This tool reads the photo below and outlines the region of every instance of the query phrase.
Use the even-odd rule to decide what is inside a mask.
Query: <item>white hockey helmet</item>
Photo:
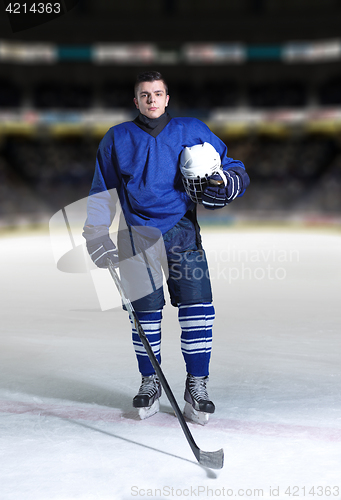
[[[183,177],[182,178],[186,192],[193,202],[201,204],[202,202],[202,193],[209,183],[208,178],[214,174],[222,172],[220,155],[210,143],[205,142],[202,144],[198,144],[191,147],[185,147],[180,156],[180,169]]]

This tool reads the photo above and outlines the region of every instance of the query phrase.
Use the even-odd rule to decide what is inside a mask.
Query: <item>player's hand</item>
[[[210,177],[209,178],[209,184],[205,189],[202,195],[202,204],[207,209],[213,210],[222,208],[231,202],[244,191],[250,182],[249,176],[242,167],[237,167],[239,166],[223,171],[224,181],[220,174],[216,174]]]
[[[109,258],[115,267],[117,267],[119,262],[118,252],[116,247],[110,237],[108,233],[100,235],[96,237],[96,228],[89,227],[84,228],[83,236],[87,239],[86,244],[87,250],[93,262],[100,268],[107,268],[108,266],[107,259]]]
[[[222,177],[218,174],[209,177],[209,184],[204,190],[202,194],[202,203],[205,208],[211,210],[222,208],[226,205],[226,188]]]

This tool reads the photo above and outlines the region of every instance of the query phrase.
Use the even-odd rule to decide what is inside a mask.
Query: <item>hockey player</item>
[[[216,409],[208,395],[207,388],[212,339],[212,327],[215,315],[206,257],[201,242],[200,230],[196,217],[196,203],[202,203],[205,208],[213,210],[222,208],[244,192],[250,181],[242,163],[227,157],[227,147],[202,121],[192,118],[172,118],[166,111],[169,101],[167,84],[160,73],[151,71],[139,75],[135,84],[134,102],[139,114],[134,120],[111,127],[99,144],[95,172],[89,196],[116,188],[128,229],[134,227],[157,228],[162,234],[169,266],[168,289],[172,305],[178,308],[178,316],[181,329],[181,348],[187,371],[185,386],[185,416],[203,424]],[[107,257],[117,266],[124,253],[118,242],[118,250],[109,236],[109,229],[113,219],[113,209],[107,196],[100,203],[88,203],[88,215],[83,234],[86,240],[89,254],[98,267],[107,267]],[[161,386],[142,344],[133,325],[132,331],[133,343],[142,380],[138,393],[133,400],[133,406],[138,409],[142,419],[158,411]],[[159,287],[145,297],[138,299],[132,303],[157,358],[160,363],[161,329],[162,309],[165,303],[163,287]],[[198,165],[200,171],[206,170],[203,175],[197,172]]]

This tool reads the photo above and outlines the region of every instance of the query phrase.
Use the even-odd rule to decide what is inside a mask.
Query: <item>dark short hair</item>
[[[136,93],[138,85],[143,82],[151,82],[161,80],[164,84],[167,95],[168,93],[168,86],[165,80],[160,72],[154,71],[147,71],[137,75],[134,88],[135,95],[136,97]]]

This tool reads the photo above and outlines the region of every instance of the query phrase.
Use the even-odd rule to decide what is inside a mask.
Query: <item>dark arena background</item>
[[[83,0],[19,1],[0,0],[0,282],[1,316],[0,339],[0,500],[105,500],[248,497],[254,499],[340,499],[341,427],[341,314],[341,0]],[[161,395],[161,412],[141,422],[131,402],[140,383],[131,336],[130,322],[107,270],[66,268],[71,249],[84,250],[83,228],[86,201],[92,181],[98,144],[110,126],[135,118],[137,111],[133,103],[133,84],[138,73],[148,69],[161,71],[169,85],[169,115],[201,118],[227,145],[229,156],[244,163],[252,181],[244,196],[220,210],[210,211],[199,206],[198,215],[211,276],[215,311],[209,390],[217,409],[206,426],[188,423],[197,443],[205,452],[224,448],[225,468],[214,471],[197,464],[165,394]],[[162,327],[162,368],[179,404],[183,408],[185,369],[180,349],[180,332],[177,313],[166,298]],[[78,264],[89,258],[86,252],[75,252]],[[70,223],[70,233],[66,229],[63,208]]]
[[[158,69],[168,81],[171,98],[169,112],[174,116],[194,116],[203,120],[227,143],[230,155],[246,163],[252,182],[248,194],[223,213],[210,214],[212,219],[298,221],[339,223],[341,207],[340,179],[341,175],[341,44],[339,34],[341,7],[337,0],[267,0],[209,1],[151,0],[147,5],[137,1],[81,0],[63,16],[42,25],[13,32],[4,8],[0,26],[0,159],[1,185],[0,218],[2,227],[39,223],[60,208],[87,195],[93,173],[95,154],[99,141],[109,127],[137,115],[132,100],[132,85],[137,73],[145,69]]]

